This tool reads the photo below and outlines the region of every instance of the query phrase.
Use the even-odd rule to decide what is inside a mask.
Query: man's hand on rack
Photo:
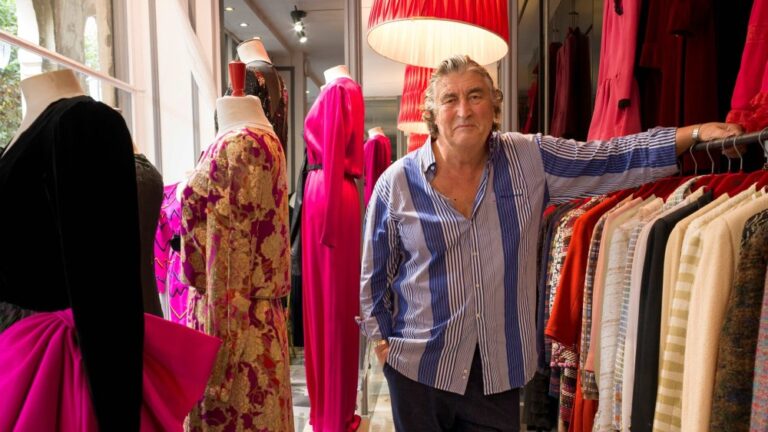
[[[709,122],[701,124],[683,127],[677,129],[676,138],[676,146],[677,154],[679,155],[686,151],[692,146],[697,143],[735,136],[743,134],[743,130],[740,125],[732,123]],[[723,149],[723,153],[730,158],[738,158],[739,152],[744,153],[744,146],[739,146],[738,150],[731,147]]]

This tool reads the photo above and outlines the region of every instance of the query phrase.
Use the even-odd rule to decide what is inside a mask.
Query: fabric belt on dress
[[[321,164],[307,164],[306,169],[307,172],[321,170],[323,169],[323,165]],[[345,172],[344,177],[351,179],[355,179],[359,178],[359,176]]]

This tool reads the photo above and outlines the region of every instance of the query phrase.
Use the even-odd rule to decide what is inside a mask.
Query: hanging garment
[[[236,431],[247,430],[294,431],[285,311],[280,300],[289,294],[289,239],[287,177],[284,152],[276,135],[262,127],[248,126],[220,133],[202,156],[182,193],[182,260],[184,280],[190,287],[192,316],[188,319],[189,326],[222,339],[222,346],[203,398],[191,412],[185,426],[189,431]]]
[[[81,353],[78,345],[72,309],[54,312],[42,312],[18,322],[0,336],[0,364],[14,366],[0,373],[0,391],[3,395],[3,402],[0,406],[0,431],[31,431],[96,432],[100,430],[91,401]],[[220,344],[219,340],[176,324],[165,321],[147,313],[144,318],[143,375],[140,431],[145,432],[181,431],[184,418],[203,393]]]
[[[180,249],[181,221],[181,203],[178,199],[177,190],[180,184],[176,183],[164,187],[163,198],[157,232],[155,236],[155,273],[165,318],[178,324],[186,325],[189,314],[189,304],[188,300],[189,288],[182,280],[182,273]]]
[[[294,347],[304,347],[303,304],[302,275],[302,254],[301,221],[303,206],[304,189],[308,172],[307,169],[307,156],[305,147],[304,154],[304,158],[300,170],[299,176],[295,190],[295,196],[293,200],[293,208],[290,215],[290,228],[291,260],[290,264],[291,274],[291,292],[289,302],[289,323],[291,331],[292,342]]]
[[[134,154],[135,162],[137,187],[140,206],[139,218],[141,241],[141,281],[144,309],[145,313],[150,313],[157,316],[163,317],[154,270],[153,242],[156,233],[163,195],[163,187],[162,176],[152,164],[148,161],[144,155]]]
[[[739,123],[748,131],[756,131],[768,126],[768,1],[762,0],[755,0],[752,9],[739,72],[731,101],[731,109],[725,121]]]
[[[763,432],[768,431],[768,278],[765,282],[757,342],[757,347],[755,355],[755,362],[753,392],[752,403],[752,411],[750,425],[750,431]],[[761,221],[765,221],[768,217],[764,211],[762,214],[758,216]]]
[[[755,375],[756,360],[755,355],[760,324],[761,306],[763,302],[766,272],[768,264],[768,211],[763,211],[747,219],[741,238],[741,246],[735,278],[728,305],[724,323],[720,334],[710,430],[748,431],[750,426],[750,409],[753,398],[753,382]]]
[[[244,94],[258,97],[262,104],[263,110],[282,146],[284,154],[287,150],[289,106],[288,91],[274,64],[261,60],[253,60],[246,65]],[[225,94],[230,96],[233,90],[229,87]]]
[[[635,358],[633,398],[630,423],[632,431],[650,431],[652,428],[658,377],[659,339],[661,312],[663,267],[666,259],[665,252],[669,235],[676,223],[707,205],[713,198],[711,191],[704,194],[697,190],[701,197],[656,220],[650,230],[641,286],[637,338],[637,348]]]
[[[523,123],[520,133],[537,133],[540,129],[539,125],[538,104],[538,75],[532,81],[528,90],[527,96],[528,106],[528,112]],[[538,73],[535,70],[534,73]]]
[[[124,120],[115,110],[86,96],[58,100],[49,105],[0,159],[0,200],[3,204],[0,220],[0,300],[33,311],[60,311],[72,307],[77,339],[97,421],[102,430],[138,430],[140,422],[143,322],[140,270],[139,208],[137,202],[136,172],[130,135]],[[134,257],[115,261],[114,255],[93,250],[96,245],[105,245],[106,240],[110,247]],[[59,364],[54,364],[35,370],[41,374],[54,371]],[[4,374],[14,371],[9,363],[3,363]],[[105,329],[109,329],[109,337],[104,337]]]
[[[582,140],[586,139],[590,123],[592,110],[591,101],[592,92],[589,47],[589,39],[577,28],[569,30],[562,48],[557,53],[557,70],[555,74],[557,78],[557,83],[555,87],[551,87],[554,99],[551,105],[552,117],[550,132],[552,136]]]
[[[306,118],[304,131],[310,170],[306,180],[302,218],[302,248],[305,342],[305,364],[310,402],[310,421],[314,430],[320,432],[344,431],[353,426],[357,386],[359,331],[355,319],[359,312],[361,223],[359,196],[355,180],[363,175],[363,134],[364,104],[360,86],[349,78],[341,77],[326,84]]]
[[[702,252],[701,245],[701,233],[707,224],[746,199],[755,192],[755,187],[751,188],[729,199],[723,195],[699,211],[677,224],[669,238],[675,235],[675,231],[684,230],[684,234],[679,255],[680,264],[675,284],[671,291],[668,317],[676,317],[667,319],[667,326],[665,330],[663,319],[661,337],[664,342],[660,359],[661,364],[654,417],[654,430],[680,430],[681,426],[682,392],[685,354],[689,317],[689,301],[692,289],[695,284],[696,271],[699,265]]]
[[[638,86],[634,76],[635,55],[640,13],[640,2],[635,0],[604,1],[603,23],[597,93],[588,136],[588,140],[605,139],[640,132],[640,100]]]
[[[706,229],[702,231],[702,256],[691,293],[688,319],[694,325],[689,325],[686,341],[682,394],[682,430],[696,432],[709,431],[713,389],[715,379],[718,345],[727,305],[733,282],[740,250],[741,237],[746,220],[760,211],[768,209],[768,196],[758,194],[758,197],[750,197],[742,205],[732,209],[707,225]]]
[[[653,98],[645,97],[650,103],[641,107],[645,123],[650,126],[682,126],[706,122],[718,118],[717,103],[717,81],[716,70],[711,61],[715,48],[714,18],[712,12],[713,0],[676,0],[670,3],[662,0],[650,0],[648,7],[648,14],[640,56],[639,64],[645,77],[651,77],[643,82],[642,92],[654,94]],[[682,154],[682,171],[687,172],[695,169],[690,153]],[[699,152],[695,155],[697,166],[709,166],[710,162],[706,154]]]
[[[364,168],[365,176],[364,199],[364,204],[367,207],[369,201],[375,185],[379,177],[391,163],[391,144],[389,139],[384,135],[377,135],[365,141],[364,148]]]
[[[634,375],[637,344],[638,321],[643,272],[648,248],[648,239],[652,225],[658,218],[665,216],[685,205],[691,200],[697,199],[704,191],[698,190],[684,199],[685,195],[690,193],[690,187],[696,180],[692,179],[682,183],[669,197],[660,208],[647,218],[643,220],[636,233],[636,249],[631,264],[630,273],[628,278],[629,284],[628,297],[624,298],[622,306],[622,323],[626,323],[626,327],[620,327],[620,337],[624,339],[623,351],[620,346],[617,351],[617,374],[621,373],[621,387],[616,386],[621,390],[621,424],[623,430],[629,430],[631,423],[631,412],[635,379]],[[658,182],[659,187],[664,186],[662,182]]]

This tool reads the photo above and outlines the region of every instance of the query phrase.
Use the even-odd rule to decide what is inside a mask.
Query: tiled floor
[[[357,429],[361,432],[389,432],[394,431],[388,389],[381,368],[374,357],[372,361],[368,382],[368,415],[361,414],[361,402],[358,396],[357,412],[362,418],[361,428]],[[312,432],[312,427],[308,424],[309,408],[309,402],[305,377],[303,352],[298,348],[292,361],[291,370],[291,379],[293,396],[295,432]]]

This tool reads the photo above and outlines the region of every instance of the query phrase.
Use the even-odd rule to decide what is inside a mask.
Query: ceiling
[[[307,59],[308,73],[314,82],[307,85],[310,104],[316,96],[323,79],[323,71],[337,65],[344,64],[344,0],[223,0],[223,6],[234,8],[231,12],[224,12],[224,28],[242,41],[259,35],[275,64],[290,62],[289,57],[293,52],[304,52]],[[374,0],[360,0],[362,7],[363,47],[363,92],[367,98],[376,97],[394,97],[401,94],[404,71],[404,65],[387,59],[372,51],[365,40],[368,18]],[[539,28],[539,1],[527,0],[518,0],[518,12],[523,14],[518,27],[518,78],[519,92],[524,95],[530,84],[531,72],[538,60]],[[603,0],[549,0],[551,24],[560,28],[560,34],[553,32],[552,39],[561,41],[573,21],[568,12],[572,10],[580,11],[574,23],[585,29],[593,22],[597,23],[591,36],[594,60],[599,52],[600,19]],[[308,13],[304,19],[308,41],[304,44],[299,43],[290,14],[295,6]],[[247,23],[248,27],[241,27],[240,23]]]
[[[288,57],[294,52],[302,52],[306,55],[310,76],[321,84],[323,80],[323,71],[331,67],[345,63],[344,56],[344,0],[223,0],[223,7],[232,7],[234,11],[224,11],[224,28],[242,41],[259,35],[273,61],[278,64],[282,61],[289,62]],[[404,69],[404,65],[387,59],[373,52],[364,40],[363,45],[363,93],[368,97],[393,97],[401,94]],[[304,20],[308,41],[304,44],[299,43],[290,14],[295,6],[308,13]],[[367,33],[367,24],[373,0],[362,0],[362,13],[363,33]],[[310,101],[318,90],[316,85],[308,86]],[[247,23],[248,27],[241,27],[241,23]]]

